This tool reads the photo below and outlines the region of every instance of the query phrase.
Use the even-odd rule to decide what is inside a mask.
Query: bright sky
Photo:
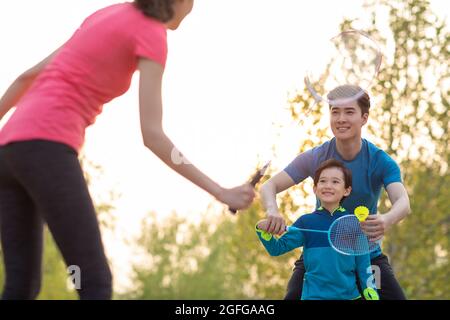
[[[279,144],[280,155],[272,161],[275,168],[282,169],[296,154],[300,132],[293,131],[283,134],[281,148],[273,124],[287,120],[284,110],[288,91],[301,86],[304,68],[314,57],[318,43],[338,33],[338,25],[344,14],[355,17],[362,14],[360,0],[271,1],[265,0],[196,0],[194,10],[177,31],[169,33],[169,54],[163,87],[165,132],[191,162],[224,186],[231,187],[244,182],[259,161],[270,159],[272,145]],[[126,271],[130,256],[122,240],[139,230],[140,220],[148,211],[156,211],[160,217],[172,211],[195,219],[214,199],[170,170],[143,146],[139,126],[137,80],[136,76],[129,92],[106,106],[94,126],[88,129],[84,151],[88,158],[101,166],[104,171],[103,180],[93,182],[94,197],[113,189],[123,195],[116,201],[117,233],[114,237],[107,236],[106,243],[108,254],[118,261],[115,272],[118,279]],[[0,57],[0,92],[4,91],[19,74],[42,59],[68,39],[85,17],[98,8],[121,1],[105,0],[29,0],[25,1],[0,1],[0,38],[2,42]]]

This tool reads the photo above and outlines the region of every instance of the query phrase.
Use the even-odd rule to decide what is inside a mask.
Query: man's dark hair
[[[358,86],[354,85],[341,85],[332,90],[327,96],[328,100],[333,100],[345,98],[349,98],[362,94],[357,100],[357,105],[360,107],[362,114],[369,113],[370,105],[370,98],[367,92]],[[330,103],[330,109],[332,106]]]

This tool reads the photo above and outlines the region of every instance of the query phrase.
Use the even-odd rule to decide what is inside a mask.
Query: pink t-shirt
[[[85,128],[94,123],[97,115],[101,113],[104,104],[125,93],[129,88],[133,74],[136,70],[139,57],[147,58],[165,66],[167,54],[167,32],[164,24],[146,16],[131,3],[127,2],[106,7],[89,16],[38,76],[31,87],[18,103],[15,111],[0,132],[0,146],[11,142],[38,139],[42,139],[64,143],[79,151],[84,142]]]

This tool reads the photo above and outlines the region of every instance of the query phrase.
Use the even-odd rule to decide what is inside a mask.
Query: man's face
[[[333,134],[337,138],[335,139],[344,140],[351,139],[357,137],[361,137],[361,132],[362,126],[367,123],[368,115],[367,113],[363,115],[360,108],[356,102],[350,104],[333,106],[330,109],[330,124]]]

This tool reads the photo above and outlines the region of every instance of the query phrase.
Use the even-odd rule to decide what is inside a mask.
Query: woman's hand
[[[251,204],[255,196],[255,192],[253,187],[248,183],[243,184],[243,185],[229,189],[223,188],[219,194],[216,197],[219,201],[225,204],[230,208],[232,208],[236,210],[240,210],[248,208]]]

